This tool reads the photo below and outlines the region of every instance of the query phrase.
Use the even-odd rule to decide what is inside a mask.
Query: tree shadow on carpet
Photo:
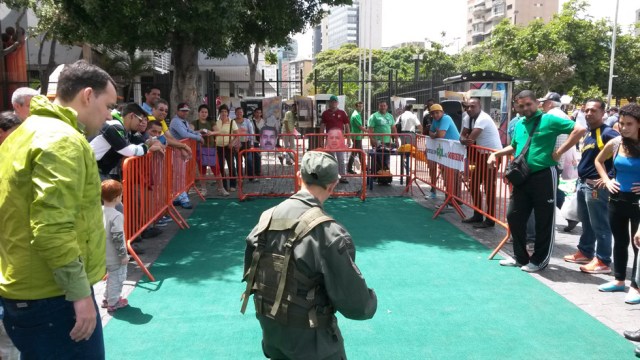
[[[199,204],[198,208],[189,219],[191,228],[180,232],[171,241],[150,270],[157,279],[175,278],[185,282],[196,283],[205,280],[216,280],[240,283],[244,254],[246,237],[257,222],[262,211],[281,202],[284,199],[261,199],[256,201],[242,202],[231,200],[214,200]],[[390,242],[403,242],[437,248],[447,251],[471,251],[480,253],[486,251],[485,247],[456,228],[443,219],[432,220],[433,213],[409,198],[370,198],[364,202],[357,199],[329,199],[326,204],[326,211],[347,228],[351,234],[358,251],[383,247]]]

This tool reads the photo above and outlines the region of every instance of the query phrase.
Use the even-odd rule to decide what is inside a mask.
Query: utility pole
[[[612,89],[614,74],[615,50],[616,46],[617,30],[617,24],[618,14],[619,0],[616,0],[616,5],[614,21],[613,30],[612,41],[610,62],[609,77],[608,87],[607,102],[607,108],[609,107],[611,102],[612,96]]]

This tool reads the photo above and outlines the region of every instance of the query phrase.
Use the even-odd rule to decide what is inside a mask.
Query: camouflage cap
[[[305,153],[302,159],[300,167],[300,171],[303,181],[308,185],[318,185],[325,187],[337,181],[340,177],[338,171],[338,163],[335,157],[328,153],[320,151],[310,151]]]

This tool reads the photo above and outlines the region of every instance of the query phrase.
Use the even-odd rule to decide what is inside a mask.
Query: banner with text
[[[435,139],[427,138],[426,147],[426,154],[428,160],[434,161],[447,167],[461,171],[464,171],[467,148],[458,141],[443,139]]]

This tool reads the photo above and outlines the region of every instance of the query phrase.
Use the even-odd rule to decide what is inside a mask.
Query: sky
[[[458,45],[462,48],[466,40],[466,26],[467,0],[382,0],[382,11],[383,15],[382,30],[382,46],[384,47],[410,41],[425,41],[425,38],[451,45],[448,52],[457,53]],[[640,8],[640,0],[619,0],[618,25],[627,27],[633,23],[636,10]],[[590,0],[589,14],[595,18],[609,18],[613,21],[615,10],[615,0]],[[299,59],[312,57],[312,30],[302,34],[297,34],[293,37],[298,41],[299,50],[298,55]],[[443,41],[441,34],[444,30],[446,36]],[[566,1],[560,0],[560,5]]]

